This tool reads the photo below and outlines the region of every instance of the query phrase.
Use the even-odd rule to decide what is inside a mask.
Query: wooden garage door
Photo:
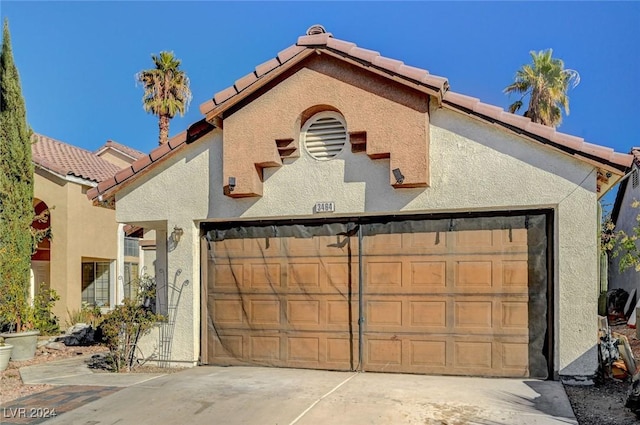
[[[208,302],[209,320],[208,356],[210,364],[225,365],[247,364],[337,370],[354,370],[357,362],[357,265],[357,238],[329,234],[338,232],[344,226],[338,225],[338,230],[319,230],[317,235],[302,237],[287,236],[232,238],[210,242]]]
[[[453,219],[395,221],[387,223],[362,223],[355,219],[349,223],[318,226],[293,225],[288,226],[240,227],[224,231],[209,231],[207,304],[208,324],[207,356],[209,364],[224,365],[252,364],[257,365],[326,369],[484,376],[533,377],[546,378],[548,367],[544,351],[548,350],[547,313],[547,243],[546,216],[541,214],[532,216],[484,217]]]
[[[516,377],[529,376],[528,269],[527,228],[514,229],[376,234],[365,236],[363,241],[365,322],[363,350],[364,370],[397,372]]]

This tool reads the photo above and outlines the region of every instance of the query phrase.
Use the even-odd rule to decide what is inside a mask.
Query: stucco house
[[[634,206],[634,201],[640,201],[640,148],[635,147],[630,151],[633,158],[633,162],[628,176],[620,182],[612,210],[611,211],[611,218],[615,226],[616,231],[622,230],[628,235],[634,235],[633,228],[638,226],[637,218],[640,213],[640,208]],[[608,285],[609,289],[623,289],[629,293],[634,289],[640,292],[640,273],[633,268],[628,269],[621,273],[619,267],[621,256],[612,256],[609,257],[608,280]]]
[[[309,368],[487,376],[588,379],[597,369],[598,199],[625,174],[632,157],[541,125],[450,90],[448,80],[334,37],[316,25],[292,45],[199,106],[205,118],[86,193],[96,204],[117,205],[117,222],[155,230],[157,237],[156,273],[159,306],[170,318],[148,340],[145,356],[157,349],[160,360],[173,364],[260,365]]]
[[[48,223],[33,223],[37,226],[51,226],[53,238],[42,242],[32,257],[32,270],[31,295],[35,294],[42,283],[55,290],[61,296],[53,311],[63,326],[68,318],[68,311],[80,310],[83,301],[107,309],[120,302],[130,288],[130,282],[144,265],[139,246],[140,229],[118,224],[113,210],[96,207],[86,197],[87,191],[140,157],[142,153],[110,140],[95,153],[39,134],[33,134],[32,157],[35,166],[34,191],[34,209],[37,214],[49,208]]]

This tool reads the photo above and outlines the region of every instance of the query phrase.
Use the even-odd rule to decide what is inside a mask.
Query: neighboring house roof
[[[35,165],[46,170],[65,177],[71,176],[97,183],[114,175],[119,169],[119,167],[101,158],[95,154],[87,150],[38,134],[33,134],[32,159]]]
[[[611,213],[611,219],[614,224],[616,224],[622,206],[622,202],[626,191],[629,179],[628,177],[621,181],[619,186]],[[630,153],[633,157],[633,163],[636,167],[640,168],[640,147],[633,147]]]
[[[112,149],[128,157],[133,160],[138,159],[145,155],[145,153],[111,140],[108,140],[104,145],[97,149],[94,153],[99,156],[105,151],[109,149]]]
[[[526,137],[531,140],[556,149],[607,170],[616,170],[619,174],[631,165],[631,155],[617,153],[613,149],[589,143],[578,137],[558,132],[554,128],[531,122],[529,118],[506,112],[502,108],[481,102],[477,99],[449,91],[449,84],[447,78],[431,75],[428,71],[406,65],[400,61],[384,57],[377,52],[358,47],[353,43],[336,39],[320,27],[311,27],[306,35],[298,38],[297,43],[278,53],[277,57],[257,66],[253,72],[237,80],[234,85],[215,94],[212,99],[200,105],[200,110],[205,116],[204,120],[194,124],[189,128],[210,123],[211,127],[200,135],[205,134],[215,127],[219,127],[225,112],[232,108],[313,54],[326,54],[433,96],[440,106],[458,111]],[[187,138],[186,133],[174,137],[169,143],[157,148],[108,180],[102,182],[86,194],[92,199],[112,192],[123,183],[167,156],[183,145]]]

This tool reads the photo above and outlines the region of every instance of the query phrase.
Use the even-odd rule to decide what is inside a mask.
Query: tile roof
[[[64,176],[69,175],[98,183],[97,182],[107,179],[115,174],[119,169],[119,167],[101,158],[95,154],[89,151],[51,138],[43,135],[34,133],[33,137],[32,152],[32,160],[39,167]]]
[[[609,148],[586,142],[581,138],[558,132],[554,128],[531,122],[529,118],[509,113],[497,106],[484,103],[478,99],[449,91],[449,84],[446,78],[432,75],[426,70],[406,65],[400,61],[384,57],[377,52],[359,47],[353,43],[333,38],[332,33],[326,33],[322,27],[316,26],[309,29],[308,34],[298,38],[297,43],[279,52],[276,57],[257,66],[254,71],[235,81],[234,85],[218,92],[209,100],[200,105],[200,110],[205,116],[205,121],[217,127],[223,113],[286,71],[315,53],[323,53],[342,60],[426,93],[435,98],[439,106],[457,110],[521,135],[599,166],[616,170],[623,171],[631,165],[632,159],[631,155],[618,153]],[[133,163],[130,171],[123,170],[113,178],[102,182],[96,189],[89,191],[87,195],[93,199],[117,186],[151,164],[173,151],[175,147],[165,145],[157,148],[148,155]],[[172,139],[174,145],[182,145],[183,134]],[[201,121],[191,126],[200,125]]]
[[[148,154],[144,154],[130,165],[120,170],[116,173],[112,173],[105,179],[99,182],[98,186],[91,189],[87,192],[88,199],[96,199],[96,198],[134,176],[146,170],[151,166],[165,159],[175,151],[205,135],[216,128],[203,119],[191,125],[187,130],[180,133],[173,137],[166,143],[154,149]]]
[[[111,148],[118,151],[134,160],[146,155],[142,152],[127,146],[111,140],[109,140],[94,152],[97,155],[99,155],[107,149]]]
[[[639,168],[640,166],[640,147],[633,147],[630,153],[633,157],[634,161]]]
[[[479,99],[448,91],[445,95],[443,101],[443,106],[464,112],[529,137],[543,144],[551,146],[574,156],[592,161],[604,166],[610,166],[621,171],[631,166],[632,159],[631,155],[616,152],[611,148],[598,145],[587,142],[582,138],[559,132],[555,128],[532,122],[529,118],[504,111],[502,108],[481,102]]]

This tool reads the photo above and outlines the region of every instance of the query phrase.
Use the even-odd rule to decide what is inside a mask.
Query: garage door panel
[[[431,259],[420,258],[416,259],[408,259],[410,270],[410,275],[407,282],[413,291],[446,291],[446,264],[446,260],[437,258]]]
[[[349,249],[355,253],[358,249],[358,243],[357,238],[352,237],[348,239],[341,235],[333,235],[331,236],[317,236],[305,238],[281,238],[282,244],[282,255],[292,259],[301,256],[305,256],[317,258],[347,258]]]
[[[244,309],[242,301],[240,298],[235,298],[213,299],[210,298],[209,303],[209,311],[213,313],[213,319],[215,323],[222,323],[228,325],[241,327],[246,322],[244,313]]]
[[[249,341],[249,358],[274,364],[280,364],[282,359],[280,335],[249,335],[248,339]]]
[[[443,332],[447,327],[447,314],[449,302],[443,297],[441,298],[431,297],[427,300],[407,300],[409,317],[407,327],[411,329],[433,332]]]
[[[249,318],[249,327],[261,329],[272,328],[279,328],[281,323],[281,302],[277,299],[250,299],[248,302],[249,310],[248,314]]]
[[[221,290],[234,290],[234,288],[245,287],[247,280],[244,273],[245,271],[244,264],[223,264],[217,263],[214,272],[215,276],[213,282],[215,288]]]
[[[287,321],[294,329],[297,325],[306,326],[317,327],[323,324],[321,318],[321,310],[320,306],[321,302],[317,299],[301,299],[297,300],[291,299],[287,300]]]
[[[217,241],[212,243],[216,258],[222,259],[229,258],[254,258],[279,257],[281,250],[281,241],[277,238],[247,238],[245,239],[226,239],[221,241]]]
[[[453,341],[453,347],[454,361],[453,366],[457,369],[468,369],[476,374],[480,370],[484,369],[486,374],[492,367],[492,341]]]

